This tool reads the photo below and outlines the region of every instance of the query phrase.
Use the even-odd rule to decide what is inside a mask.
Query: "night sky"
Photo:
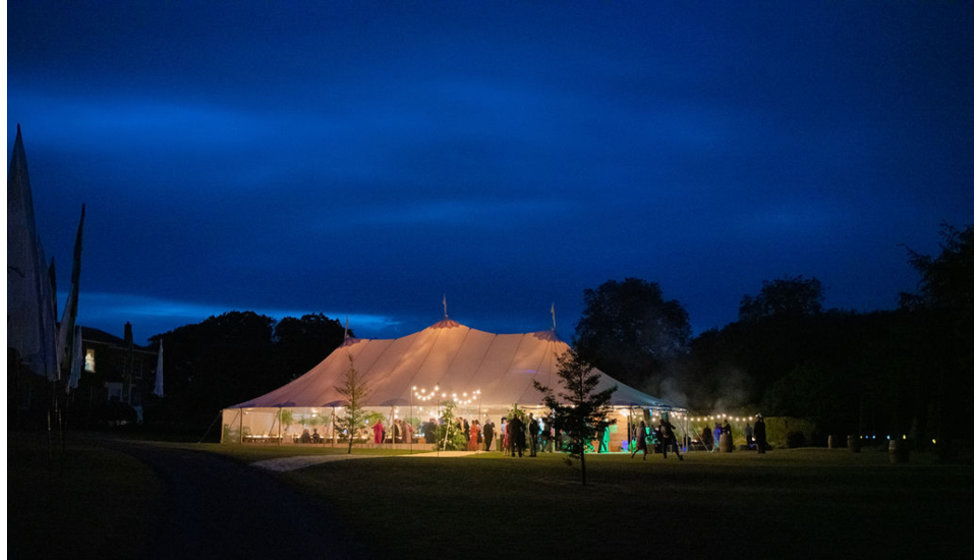
[[[452,319],[491,333],[548,330],[554,301],[560,335],[569,341],[583,309],[583,290],[632,276],[655,282],[688,310],[694,334],[735,321],[741,296],[758,293],[763,281],[798,275],[817,277],[826,287],[825,307],[864,311],[895,308],[898,292],[915,290],[917,276],[907,263],[906,247],[936,255],[943,221],[960,228],[973,223],[973,7],[971,2],[368,2],[286,3],[172,2],[43,2],[12,0],[7,3],[7,158],[20,122],[27,154],[39,231],[49,257],[56,259],[61,306],[69,285],[72,250],[81,204],[87,204],[79,322],[122,336],[123,323],[132,321],[137,341],[230,310],[253,310],[278,317],[319,311],[344,321],[361,337],[403,336],[441,320],[444,292]]]

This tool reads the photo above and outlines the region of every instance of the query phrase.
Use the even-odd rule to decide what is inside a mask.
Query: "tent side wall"
[[[242,414],[243,410],[239,408],[222,409],[222,425],[220,442],[223,444],[228,443],[242,443],[242,428],[241,423],[243,415]]]

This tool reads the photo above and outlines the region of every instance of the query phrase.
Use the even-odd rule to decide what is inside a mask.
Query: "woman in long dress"
[[[479,443],[480,426],[477,420],[475,420],[470,424],[469,431],[469,439],[467,449],[469,451],[477,451]]]

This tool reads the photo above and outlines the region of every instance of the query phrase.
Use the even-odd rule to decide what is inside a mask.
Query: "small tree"
[[[585,447],[597,431],[613,423],[605,418],[611,410],[610,401],[616,386],[596,392],[596,388],[600,379],[600,375],[590,362],[580,356],[570,348],[565,354],[558,356],[559,368],[557,372],[564,390],[556,395],[552,388],[543,385],[535,380],[534,387],[543,394],[543,403],[553,410],[556,429],[560,429],[568,436],[570,444],[570,459],[580,459],[583,486],[587,481],[586,474]]]
[[[280,408],[280,423],[283,434],[287,434],[291,425],[294,423],[294,418],[291,410],[284,408]]]
[[[348,354],[349,366],[344,378],[343,385],[334,388],[347,399],[344,405],[345,416],[339,420],[338,425],[349,433],[347,454],[351,454],[354,435],[364,419],[366,415],[362,405],[369,393],[369,389],[365,381],[354,366],[352,355]]]
[[[443,407],[441,415],[441,422],[436,431],[437,442],[441,446],[442,450],[465,450],[467,438],[459,424],[455,414],[456,403],[450,399],[442,403]]]

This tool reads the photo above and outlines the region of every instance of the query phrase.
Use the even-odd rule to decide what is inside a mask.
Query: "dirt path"
[[[337,516],[316,501],[279,482],[269,472],[247,466],[226,458],[202,452],[160,447],[146,444],[118,442],[110,446],[135,457],[151,467],[166,485],[166,496],[155,534],[151,538],[149,559],[221,558],[260,558],[264,560],[285,556],[301,558],[366,558],[363,550],[348,537]]]
[[[383,459],[390,456],[346,455],[303,455],[297,456],[277,458],[259,461],[252,463],[252,467],[278,472],[285,472],[295,470],[322,463],[348,460],[365,459]],[[479,452],[455,451],[444,451],[399,455],[395,456],[402,458],[408,457],[431,458],[458,458],[477,454]]]

